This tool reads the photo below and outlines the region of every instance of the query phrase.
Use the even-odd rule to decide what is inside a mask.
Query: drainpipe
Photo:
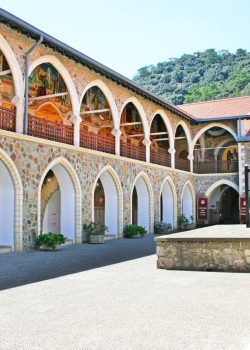
[[[25,87],[24,106],[24,134],[28,135],[28,92],[29,88],[28,84],[29,66],[29,56],[33,51],[34,49],[40,45],[43,41],[43,36],[40,36],[40,37],[39,41],[34,44],[25,54]]]

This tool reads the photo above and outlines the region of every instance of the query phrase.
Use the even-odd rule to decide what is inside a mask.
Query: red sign
[[[198,198],[198,220],[208,220],[208,198],[204,197],[205,198]]]
[[[242,222],[246,221],[246,201],[245,197],[241,197],[240,200],[240,221]]]

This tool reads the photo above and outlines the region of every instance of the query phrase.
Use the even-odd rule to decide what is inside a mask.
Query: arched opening
[[[13,181],[8,169],[7,168],[4,163],[0,159],[0,175],[1,173],[0,180],[0,250],[4,248],[10,251],[14,248],[14,238],[15,216],[14,218],[15,210],[15,190]]]
[[[11,70],[9,65],[2,51],[0,49],[0,128],[6,130],[11,131],[15,131],[15,125],[16,127],[15,118],[15,107],[12,102],[12,100],[15,95],[15,91],[13,78]]]
[[[80,135],[80,145],[83,147],[114,154],[115,152],[115,140],[112,134],[113,126],[113,118],[110,106],[106,97],[102,91],[98,86],[91,86],[84,95],[82,101],[80,114],[82,119]]]
[[[94,194],[94,221],[106,225],[108,228],[107,234],[117,237],[118,233],[118,224],[119,216],[118,218],[119,208],[119,197],[116,185],[112,176],[108,171],[103,171],[100,176],[96,183]]]
[[[174,219],[174,212],[175,208],[174,201],[174,196],[173,191],[170,185],[169,181],[165,181],[162,188],[160,200],[160,205],[161,221],[165,222],[166,223],[170,223],[173,227],[175,226]]]
[[[223,184],[216,187],[209,196],[209,224],[213,225],[216,224],[239,224],[239,194],[235,189],[230,186],[226,184]]]
[[[29,98],[28,111],[29,115],[28,122],[28,133],[33,136],[69,144],[73,144],[73,127],[70,120],[72,113],[71,99],[66,85],[61,75],[55,67],[50,63],[41,63],[40,65],[36,66],[29,76]]]
[[[194,146],[194,172],[202,174],[203,173],[218,173],[237,172],[238,166],[238,149],[236,141],[232,134],[228,131],[222,127],[215,126],[204,131],[197,140]]]
[[[150,138],[151,142],[150,155],[150,162],[170,167],[171,165],[171,159],[170,155],[168,151],[169,147],[169,137],[167,129],[162,117],[160,114],[156,114],[152,122],[150,130]]]
[[[132,196],[132,216],[132,223],[141,226],[145,227],[148,232],[150,229],[150,201],[148,189],[146,184],[145,181],[141,175],[136,181],[133,189]]]
[[[122,134],[120,144],[121,142],[120,155],[126,157],[140,160],[145,161],[146,157],[146,151],[145,147],[143,143],[144,137],[144,130],[141,118],[138,110],[132,102],[128,102],[123,109],[121,116],[121,123],[120,125]]]
[[[187,184],[184,189],[182,195],[182,214],[183,214],[189,219],[192,221],[194,220],[194,209],[193,211],[194,204],[194,200],[192,192],[190,186]]]
[[[175,157],[175,168],[181,170],[190,171],[190,163],[188,159],[189,151],[189,147],[186,133],[182,125],[178,125],[175,135],[175,152],[176,150]]]
[[[75,241],[76,232],[76,194],[72,180],[67,170],[60,164],[56,164],[49,170],[44,178],[41,189],[41,216],[42,232],[59,232],[65,235],[70,240]]]

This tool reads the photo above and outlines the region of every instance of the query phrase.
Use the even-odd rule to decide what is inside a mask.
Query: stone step
[[[12,252],[12,247],[10,246],[0,246],[0,254],[3,253],[8,253]]]
[[[109,240],[116,239],[116,235],[109,235],[105,234],[104,240],[107,241],[105,240]]]

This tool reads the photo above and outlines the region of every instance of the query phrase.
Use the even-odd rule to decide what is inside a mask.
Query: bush
[[[124,232],[125,237],[129,238],[134,236],[138,235],[142,237],[147,233],[147,232],[145,228],[141,226],[135,225],[130,224],[125,227]]]
[[[182,214],[178,216],[177,221],[179,226],[188,224],[189,223],[189,219],[184,215],[186,214]]]
[[[84,231],[86,232],[88,236],[93,235],[104,235],[106,230],[107,231],[108,231],[108,227],[98,222],[91,222],[88,224],[84,224],[83,227]]]
[[[58,245],[65,243],[65,238],[61,233],[57,233],[47,232],[49,233],[42,234],[37,237],[35,241],[35,244],[37,248],[43,246],[41,245],[46,245],[51,248],[54,249],[56,249]]]
[[[154,227],[155,233],[160,234],[168,234],[171,229],[172,231],[172,225],[170,223],[160,222],[162,221],[157,221],[154,223]]]

